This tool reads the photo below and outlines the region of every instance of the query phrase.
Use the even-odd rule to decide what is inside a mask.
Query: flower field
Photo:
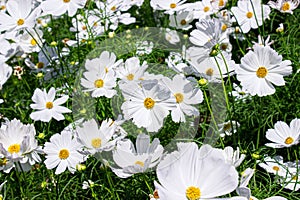
[[[128,200],[132,199],[171,200],[231,199],[236,200],[293,200],[300,199],[300,101],[300,19],[299,0],[201,0],[1,0],[0,15],[0,199],[99,199]]]

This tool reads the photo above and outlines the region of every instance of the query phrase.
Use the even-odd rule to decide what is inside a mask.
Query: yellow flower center
[[[150,109],[154,107],[155,103],[155,101],[151,98],[147,97],[144,101],[144,105],[146,109]]]
[[[83,27],[82,25],[82,30],[86,30],[87,28],[88,27],[84,25]]]
[[[116,6],[113,6],[111,9],[111,11],[115,11],[116,10]]]
[[[277,166],[273,166],[273,170],[275,171],[279,171],[281,169]]]
[[[286,11],[290,10],[290,3],[288,2],[284,2],[282,5],[281,9],[282,11]]]
[[[292,178],[292,180],[297,181],[298,178],[297,175],[294,175]]]
[[[13,144],[8,147],[8,152],[12,154],[14,153],[18,153],[20,150],[20,144]]]
[[[291,137],[287,137],[285,141],[285,144],[289,144],[288,145],[293,143],[294,141],[295,140]]]
[[[182,25],[186,25],[187,23],[185,19],[184,19],[182,20],[181,20],[180,24]]]
[[[37,42],[33,37],[30,42],[32,46],[34,46],[38,43]]]
[[[144,162],[140,161],[136,161],[135,164],[140,165],[142,167],[144,167]]]
[[[169,5],[171,6],[169,7],[173,9],[176,8],[177,4],[176,6],[176,3],[172,3]]]
[[[231,127],[231,123],[230,122],[223,125],[223,130],[225,131],[230,129]]]
[[[201,192],[199,188],[197,187],[191,186],[187,188],[186,191],[186,196],[188,200],[196,200],[200,199],[201,195]]]
[[[132,81],[134,78],[134,74],[130,74],[132,73],[129,74],[126,76],[127,80]]]
[[[174,95],[176,99],[176,102],[179,103],[183,102],[184,98],[184,95],[181,93],[175,93]]]
[[[64,160],[68,158],[70,153],[69,152],[67,149],[61,149],[59,153],[59,158],[62,160]]]
[[[205,12],[207,12],[211,9],[207,6],[205,6],[203,10]]]
[[[221,29],[223,32],[227,30],[227,25],[225,24],[223,24],[221,28]]]
[[[260,78],[265,78],[265,77],[268,73],[268,71],[266,67],[262,66],[258,68],[256,72],[257,77]]]
[[[52,109],[53,107],[53,102],[46,102],[46,108],[48,109]]]
[[[63,0],[64,3],[69,3],[71,1],[69,0]]]
[[[225,2],[224,4],[224,0],[220,0],[218,6],[222,7],[223,5],[224,7]]]
[[[0,10],[5,10],[6,8],[6,6],[2,5],[0,8]]]
[[[211,76],[213,75],[214,70],[211,68],[210,68],[206,70],[206,75]]]
[[[17,22],[18,27],[19,26],[23,25],[25,21],[23,21],[25,20],[20,18]]]
[[[92,138],[91,144],[94,148],[98,148],[101,147],[102,141],[100,138],[94,138],[93,140]]]
[[[249,19],[253,17],[253,13],[251,12],[247,12],[246,16],[248,17],[246,18],[250,18]]]
[[[44,67],[44,63],[42,62],[38,62],[36,65],[36,67],[40,69]]]
[[[96,88],[100,88],[103,87],[104,83],[105,82],[101,79],[97,79],[94,83],[94,85]]]

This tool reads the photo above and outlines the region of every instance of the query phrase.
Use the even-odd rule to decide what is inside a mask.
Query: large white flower
[[[262,5],[260,0],[239,0],[237,4],[237,7],[232,7],[231,10],[233,13],[237,21],[241,28],[243,33],[245,33],[249,32],[251,28],[255,29],[262,25],[264,20],[269,17],[270,11],[270,7],[266,5]]]
[[[150,1],[151,7],[155,10],[164,10],[166,14],[172,14],[177,11],[180,11],[185,8],[184,3],[187,1],[185,0],[152,0]]]
[[[275,129],[269,129],[266,133],[266,138],[271,141],[274,143],[268,143],[264,145],[275,148],[279,148],[288,147],[295,145],[299,143],[300,135],[300,119],[293,119],[290,124],[290,126],[288,126],[285,122],[279,121],[275,123],[274,128]]]
[[[269,1],[268,4],[271,8],[276,9],[283,13],[288,13],[293,14],[293,10],[297,8],[300,2],[299,0],[277,0],[276,2],[272,1]]]
[[[291,61],[288,60],[282,61],[282,56],[268,46],[254,45],[254,51],[249,51],[241,60],[240,67],[236,67],[237,80],[241,81],[241,85],[252,95],[264,96],[273,94],[275,93],[275,89],[272,83],[278,86],[282,86],[286,84],[282,76],[286,76],[292,73]]]
[[[238,173],[233,165],[227,164],[221,152],[212,148],[211,146],[205,145],[198,149],[197,143],[177,143],[178,150],[166,156],[159,164],[156,171],[158,179],[160,183],[154,182],[156,188],[160,199],[163,200],[181,200],[186,199],[190,200],[203,199],[214,199],[219,196],[225,195],[235,190],[238,185]]]
[[[136,173],[140,173],[144,172],[150,168],[152,168],[156,166],[160,160],[163,154],[163,147],[157,138],[154,139],[150,145],[150,136],[143,134],[138,134],[136,141],[136,150],[133,144],[130,140],[120,141],[117,145],[116,150],[113,151],[113,159],[115,163],[119,168],[112,166],[110,167],[116,175],[122,178],[126,178]]]
[[[30,105],[31,108],[37,110],[37,111],[31,113],[30,116],[33,120],[38,121],[48,122],[53,118],[59,121],[65,119],[63,115],[63,113],[68,113],[72,112],[71,110],[65,107],[64,107],[60,105],[64,103],[68,100],[69,96],[67,95],[62,96],[62,97],[55,100],[54,101],[56,93],[55,88],[52,87],[47,94],[45,88],[43,92],[41,89],[37,88],[34,92],[32,99],[34,103]]]
[[[32,0],[9,0],[6,5],[9,15],[2,12],[0,12],[0,32],[5,31],[12,31],[17,30],[23,28],[33,28],[35,25],[35,20],[40,11],[39,7],[33,10],[32,8],[33,4]]]
[[[36,162],[40,162],[40,157],[38,156],[37,151],[39,148],[37,144],[37,140],[35,138],[36,133],[35,129],[33,125],[26,125],[22,124],[19,120],[15,119],[9,121],[2,125],[0,129],[0,154],[4,156],[1,160],[5,159],[4,165],[6,165],[8,161],[15,162],[19,161],[23,170],[28,171],[27,165],[32,165]]]
[[[57,133],[50,138],[50,142],[46,142],[44,146],[44,151],[46,155],[46,159],[44,162],[47,168],[48,169],[52,169],[56,167],[57,166],[55,173],[55,174],[59,174],[63,172],[68,168],[68,170],[73,174],[76,170],[76,165],[84,161],[85,160],[84,155],[81,154],[77,151],[81,149],[81,144],[77,142],[76,138],[73,138],[72,133],[71,131],[62,131],[61,135]]]
[[[41,3],[41,7],[44,13],[45,12],[47,14],[51,14],[55,16],[60,16],[65,13],[68,12],[68,16],[70,16],[70,17],[75,15],[77,10],[83,8],[85,5],[87,0],[46,0]]]
[[[77,136],[79,140],[80,143],[84,146],[85,150],[91,154],[95,154],[96,152],[109,151],[113,148],[115,147],[117,141],[125,137],[125,136],[121,131],[121,134],[117,134],[117,129],[118,127],[114,125],[114,121],[110,119],[106,121],[103,121],[99,129],[98,126],[97,122],[93,119],[86,121],[81,125],[83,126],[78,125],[76,128]]]
[[[198,116],[199,112],[197,108],[191,105],[193,105],[200,104],[203,100],[203,95],[201,90],[197,88],[194,87],[190,81],[189,81],[184,77],[180,75],[175,75],[172,81],[170,78],[165,77],[162,81],[170,90],[172,94],[175,98],[177,103],[175,108],[171,111],[172,120],[175,122],[185,122],[185,118],[184,113],[188,116]]]
[[[175,98],[165,86],[158,84],[154,81],[155,82],[142,86],[134,82],[123,84],[121,88],[125,101],[122,105],[121,108],[124,114],[124,119],[128,120],[132,118],[133,119],[133,123],[139,127],[145,127],[148,131],[152,132],[156,132],[162,127],[164,118],[169,114],[169,110],[171,110],[176,106],[176,102]]]

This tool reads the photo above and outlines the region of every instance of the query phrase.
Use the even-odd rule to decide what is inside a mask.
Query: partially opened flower
[[[189,24],[193,21],[193,12],[185,11],[183,12],[179,12],[175,14],[177,15],[170,15],[169,20],[170,20],[170,24],[168,24],[172,27],[176,27],[175,28],[184,30],[188,30],[193,27]]]
[[[280,177],[279,182],[283,187],[292,191],[298,191],[300,188],[300,174],[299,172],[300,166],[298,163],[298,161],[294,162],[289,162],[285,163],[285,165],[287,169],[288,173],[287,173],[286,177]]]
[[[61,104],[65,103],[68,99],[69,98],[67,95],[63,95],[63,96],[55,100],[56,91],[54,87],[50,88],[48,94],[44,88],[44,92],[38,88],[34,91],[34,93],[32,97],[32,101],[35,103],[30,105],[31,108],[37,110],[37,111],[31,113],[30,116],[33,120],[38,121],[48,122],[53,118],[59,121],[59,120],[63,120],[65,119],[63,115],[64,113],[68,113],[72,112],[71,110],[65,107],[61,106]]]
[[[297,145],[299,143],[300,135],[300,119],[293,119],[290,124],[290,126],[288,126],[285,122],[279,121],[275,123],[274,128],[275,129],[268,129],[266,136],[267,139],[273,142],[274,143],[268,143],[264,145],[275,148],[278,148],[289,147],[293,145]]]
[[[79,125],[76,127],[76,131],[79,142],[84,146],[84,151],[88,152],[90,154],[94,154],[98,152],[107,151],[108,151],[112,150],[115,146],[117,141],[124,138],[126,136],[123,134],[117,134],[116,126],[113,126],[114,122],[110,119],[108,123],[103,122],[99,128],[97,122],[93,119],[90,120],[86,121],[82,124],[82,126]]]
[[[80,150],[82,146],[80,143],[78,143],[76,138],[73,138],[73,135],[71,131],[62,131],[61,135],[57,133],[50,138],[50,142],[46,142],[44,146],[44,152],[46,155],[46,159],[44,162],[47,168],[48,169],[52,169],[56,167],[57,167],[55,173],[56,174],[60,174],[66,170],[67,168],[73,174],[76,170],[76,165],[84,161],[85,159],[84,155],[81,154],[77,151]]]
[[[282,61],[282,56],[268,46],[256,45],[253,47],[254,51],[249,51],[241,60],[240,67],[237,67],[235,71],[237,75],[237,79],[241,82],[242,87],[248,91],[252,96],[256,95],[261,96],[259,97],[274,94],[276,90],[273,85],[282,86],[286,84],[283,77],[291,74],[292,72],[291,61],[289,60]]]
[[[283,162],[283,158],[280,156],[276,156],[273,158],[272,158],[268,156],[264,158],[264,162],[260,162],[258,165],[264,169],[269,173],[270,173],[281,176],[282,177],[286,177],[287,171],[285,166]]]
[[[225,158],[226,163],[231,164],[235,167],[241,166],[239,165],[242,163],[246,156],[245,154],[240,154],[239,146],[234,152],[234,149],[232,147],[228,146],[224,148],[223,153],[223,154]]]
[[[237,128],[241,125],[236,121],[232,120],[233,121],[229,121],[219,124],[218,124],[220,135],[220,137],[231,136],[232,134],[237,132]]]
[[[38,156],[37,152],[39,148],[37,144],[37,140],[35,138],[36,133],[35,129],[33,125],[26,125],[22,124],[19,120],[15,119],[7,122],[1,126],[0,131],[0,155],[3,155],[2,160],[3,170],[8,169],[3,166],[7,164],[14,168],[16,162],[20,162],[22,170],[27,171],[28,167],[26,166],[31,166],[36,163],[40,161],[40,157]],[[9,170],[5,171],[9,173]]]
[[[288,13],[293,14],[293,10],[297,8],[300,2],[299,0],[277,0],[276,2],[273,1],[269,1],[268,4],[270,7],[279,11],[282,13]]]
[[[152,168],[156,166],[160,160],[163,154],[164,148],[156,137],[150,144],[150,137],[145,134],[138,134],[136,141],[136,150],[133,144],[130,140],[120,141],[117,146],[113,153],[113,160],[117,166],[110,166],[113,172],[118,176],[122,178],[126,178],[132,176],[133,174],[145,172],[150,168]]]
[[[177,143],[178,150],[166,156],[159,164],[156,171],[159,183],[155,181],[154,184],[158,192],[158,195],[161,200],[179,200],[186,199],[190,200],[211,199],[228,194],[235,190],[238,185],[238,174],[234,166],[227,164],[221,152],[212,148],[211,146],[205,145],[198,149],[197,143]]]

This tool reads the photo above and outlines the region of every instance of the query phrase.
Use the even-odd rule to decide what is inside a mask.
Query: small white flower
[[[177,31],[173,30],[167,28],[166,30],[165,37],[167,41],[171,44],[175,44],[174,45],[180,42],[180,39],[178,34]]]
[[[273,1],[269,1],[268,4],[270,7],[279,11],[282,13],[288,13],[293,14],[293,10],[297,8],[300,2],[299,0],[277,0],[276,2]]]
[[[299,143],[300,135],[300,119],[295,118],[291,122],[289,127],[285,122],[279,121],[275,123],[274,128],[275,129],[269,129],[266,133],[266,138],[274,143],[269,143],[265,144],[266,146],[276,148],[290,147],[291,146],[296,145]]]
[[[9,78],[12,74],[12,70],[13,71],[11,67],[10,67],[5,63],[0,61],[0,66],[1,64],[0,71],[0,90],[1,90],[3,85]]]
[[[185,122],[185,115],[190,116],[198,116],[199,112],[197,108],[191,105],[193,105],[200,104],[203,100],[203,95],[201,90],[193,87],[192,83],[185,78],[178,74],[174,76],[173,80],[169,79],[170,78],[165,77],[162,81],[170,90],[172,94],[175,97],[176,101],[176,108],[174,108],[171,112],[172,120],[175,122]]]
[[[93,181],[89,180],[87,181],[83,181],[82,188],[82,189],[86,190],[85,189],[91,188],[95,186],[95,183]]]
[[[282,177],[286,177],[287,171],[285,166],[283,162],[283,158],[280,156],[276,156],[273,158],[269,157],[265,157],[264,160],[265,161],[258,164],[258,165],[264,169],[269,173],[270,173],[281,176]]]
[[[60,174],[66,170],[68,167],[68,170],[73,174],[76,170],[76,165],[84,161],[85,159],[83,155],[78,152],[79,149],[80,151],[81,146],[82,145],[77,142],[76,138],[73,138],[72,133],[73,132],[67,131],[62,131],[61,135],[57,133],[50,138],[50,142],[46,142],[44,146],[44,151],[46,155],[46,159],[44,162],[47,168],[48,169],[52,169],[56,167],[57,167],[55,173],[56,174]]]
[[[169,25],[178,29],[187,30],[189,30],[193,26],[188,23],[191,23],[193,20],[193,12],[185,11],[183,12],[176,13],[176,15],[170,15],[169,19],[170,21]]]
[[[282,33],[284,30],[284,28],[283,23],[280,23],[278,29],[277,27],[276,32],[278,32]]]
[[[32,97],[32,101],[35,103],[30,105],[31,108],[37,110],[37,111],[31,113],[30,116],[33,120],[38,121],[49,122],[52,118],[52,117],[58,121],[63,120],[65,119],[63,115],[63,113],[68,113],[72,112],[71,110],[65,107],[61,106],[61,104],[63,104],[68,100],[69,96],[67,95],[62,96],[62,97],[55,100],[54,101],[56,93],[55,88],[51,87],[49,91],[48,94],[44,88],[44,91],[38,88],[34,91],[34,93]]]
[[[230,136],[237,131],[237,128],[241,125],[238,122],[234,121],[226,121],[228,122],[223,122],[225,123],[218,124],[220,135],[220,137]]]
[[[291,61],[289,60],[282,61],[282,56],[268,46],[254,45],[254,51],[249,51],[241,60],[240,67],[237,67],[235,71],[237,75],[237,79],[241,82],[242,87],[245,89],[253,96],[257,94],[259,97],[274,94],[276,90],[272,84],[279,86],[285,85],[285,82],[282,76],[286,76],[292,73]]]
[[[163,154],[163,147],[160,143],[156,137],[150,144],[150,136],[143,134],[138,134],[136,141],[136,150],[133,144],[130,140],[120,141],[117,145],[116,150],[113,151],[113,159],[115,163],[119,168],[111,166],[112,171],[118,176],[122,178],[126,178],[132,176],[133,174],[145,172],[147,170],[156,166],[160,160]]]
[[[94,154],[98,152],[99,152],[112,150],[115,146],[117,141],[124,138],[126,136],[124,135],[118,135],[117,132],[117,126],[114,125],[114,121],[111,120],[105,121],[104,120],[99,129],[98,126],[97,122],[93,119],[86,121],[81,125],[83,126],[77,125],[76,130],[78,141],[83,145],[85,149],[83,149],[91,154]]]

